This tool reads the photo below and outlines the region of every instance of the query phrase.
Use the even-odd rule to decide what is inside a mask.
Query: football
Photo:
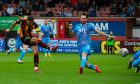
[[[127,48],[121,48],[119,52],[119,53],[122,57],[126,57],[127,56],[129,52]]]

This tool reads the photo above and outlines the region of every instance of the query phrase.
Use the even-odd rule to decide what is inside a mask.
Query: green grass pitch
[[[44,55],[43,53],[39,53],[40,57],[40,62],[39,66],[42,73],[34,73],[33,68],[33,53],[27,53],[23,59],[24,63],[22,64],[20,64],[16,63],[19,53],[12,53],[8,56],[5,56],[5,53],[0,53],[0,84],[140,84],[140,73],[136,73],[134,72],[135,68],[130,69],[132,70],[127,70],[127,65],[129,58],[130,60],[131,55],[125,58],[118,55],[112,54],[93,54],[89,56],[89,62],[93,64],[97,64],[103,72],[99,74],[94,71],[85,68],[83,74],[79,74],[79,66],[80,64],[79,55],[75,53],[57,53],[51,54],[54,56],[50,58],[48,57],[44,57]]]

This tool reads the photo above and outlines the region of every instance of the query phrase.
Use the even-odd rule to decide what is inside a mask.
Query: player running
[[[41,42],[41,38],[40,37],[42,36],[40,32],[40,30],[36,22],[34,22],[34,18],[32,16],[28,16],[28,18],[26,19],[20,19],[14,22],[10,28],[11,29],[6,29],[6,32],[8,32],[13,29],[16,24],[20,24],[20,38],[23,44],[28,45],[30,46],[33,51],[34,55],[34,70],[35,72],[39,72],[39,66],[38,68],[39,64],[39,58],[37,45],[38,45],[44,48],[49,49],[51,49],[54,53],[57,49],[57,46],[53,48],[52,48],[48,45],[45,44]],[[32,30],[34,30],[34,28],[37,33],[39,37],[34,37],[32,34]]]
[[[18,28],[17,35],[18,35],[16,39],[16,43],[14,48],[9,48],[11,49],[7,50],[6,55],[10,54],[12,52],[17,52],[18,48],[19,50],[22,45],[23,48],[20,53],[20,55],[17,61],[17,63],[21,63],[20,64],[24,62],[22,60],[27,50],[28,46],[24,44],[21,42],[19,34],[20,33],[19,29],[20,31],[20,24]],[[27,16],[25,16],[23,17],[27,19]],[[21,17],[19,17],[19,19],[24,19]]]
[[[92,23],[87,23],[88,17],[88,15],[86,14],[81,14],[80,17],[80,21],[81,23],[76,25],[73,29],[72,26],[73,25],[69,25],[70,30],[72,30],[71,33],[72,31],[75,35],[76,33],[77,39],[78,43],[77,41],[80,56],[81,64],[80,62],[80,67],[79,71],[81,75],[83,72],[84,67],[94,70],[99,73],[101,73],[101,71],[98,67],[97,65],[93,65],[88,62],[88,56],[89,56],[91,52],[89,51],[91,50],[90,47],[91,47],[90,44],[91,46],[90,34],[93,30],[94,31],[101,35],[108,37],[110,36],[106,34],[105,33],[100,31],[97,29],[95,29]]]
[[[16,43],[14,48],[10,48],[6,53],[6,55],[10,54],[12,52],[17,52],[18,48],[19,50],[22,45],[23,48],[20,53],[20,55],[17,61],[17,63],[23,64],[22,63],[24,62],[22,60],[26,53],[28,46],[22,43],[20,39],[20,38],[19,34],[16,39]]]
[[[45,19],[44,22],[44,23],[40,28],[40,30],[42,34],[42,42],[48,45],[50,45],[50,36],[52,35],[54,39],[55,37],[52,26],[47,22],[51,21],[49,19]],[[52,57],[50,53],[50,50],[45,50],[47,49],[43,48],[43,52],[45,53],[45,58],[47,56]]]
[[[136,72],[137,74],[140,70],[140,50],[138,50],[133,56],[130,60],[128,64],[128,67],[126,68],[131,69],[132,67],[136,67],[135,73]]]

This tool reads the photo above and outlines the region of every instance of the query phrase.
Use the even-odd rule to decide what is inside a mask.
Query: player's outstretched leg
[[[33,49],[34,57],[34,72],[39,72],[39,66],[38,68],[39,64],[39,60],[38,49],[36,45],[32,45],[34,46],[31,46],[32,51]]]
[[[22,58],[25,56],[26,50],[22,50],[18,59],[17,62],[18,63],[22,64],[23,63]]]
[[[8,55],[12,52],[14,52],[14,48],[10,48],[10,49],[6,51],[6,55]]]
[[[35,53],[34,56],[34,72],[39,72],[38,63],[39,65],[39,58],[38,53]]]
[[[131,69],[132,67],[132,65],[133,61],[131,59],[128,64],[128,65],[127,69]]]
[[[97,65],[95,65],[89,64],[87,61],[86,66],[88,68],[94,70],[99,73],[101,73],[101,71]]]
[[[44,47],[43,50],[43,51],[45,55],[43,56],[46,57],[47,57],[47,51]]]
[[[42,40],[38,40],[37,44],[40,46],[49,50],[52,50],[52,52],[56,52],[56,49],[57,51],[58,46],[50,47],[50,46],[45,44],[42,42],[40,41]]]
[[[135,72],[138,73],[140,70],[140,65],[139,67],[140,62],[140,58],[139,58],[135,60],[132,64],[133,67],[137,67],[136,68]]]
[[[49,57],[52,57],[51,53],[50,55],[50,50],[48,50],[47,53]]]

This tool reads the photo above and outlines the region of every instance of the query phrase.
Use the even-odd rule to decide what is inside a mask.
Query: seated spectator
[[[30,12],[32,9],[32,4],[30,0],[28,0],[26,4],[26,8],[29,8]]]
[[[96,17],[96,10],[92,8],[90,8],[89,11],[89,17]]]
[[[65,16],[68,17],[72,17],[72,14],[69,8],[66,12],[65,10]]]
[[[28,15],[27,16],[31,15],[31,13],[29,9],[27,8],[24,15]]]
[[[7,13],[10,15],[14,14],[14,9],[12,5],[9,5],[7,9]]]
[[[19,4],[18,4],[16,8],[16,14],[18,15],[21,11],[22,8],[21,8]]]
[[[25,0],[20,0],[19,3],[20,7],[25,8],[26,4]]]
[[[77,10],[73,10],[72,15],[74,17],[78,17],[78,11]]]
[[[121,13],[118,15],[121,17],[128,17],[130,15],[127,13],[127,9],[125,8],[123,8]]]
[[[40,11],[40,6],[38,1],[34,4],[33,9],[35,11]]]
[[[60,12],[60,17],[66,17],[65,14],[64,8],[62,8],[62,10]]]
[[[47,13],[46,16],[47,17],[54,17],[54,13],[52,12],[51,8],[49,8]]]
[[[20,10],[17,15],[23,16],[24,15],[23,12],[23,8],[20,8]]]
[[[117,15],[117,8],[115,3],[114,3],[111,9],[111,15]]]
[[[41,11],[41,12],[40,16],[43,17],[47,16],[46,15],[46,11]]]
[[[11,15],[7,13],[7,9],[5,7],[4,10],[2,12],[2,16],[9,16]]]
[[[128,4],[128,12],[130,16],[134,16],[134,7],[130,4]]]
[[[47,6],[51,8],[56,6],[55,5],[52,1],[53,0],[49,0],[47,4]]]

